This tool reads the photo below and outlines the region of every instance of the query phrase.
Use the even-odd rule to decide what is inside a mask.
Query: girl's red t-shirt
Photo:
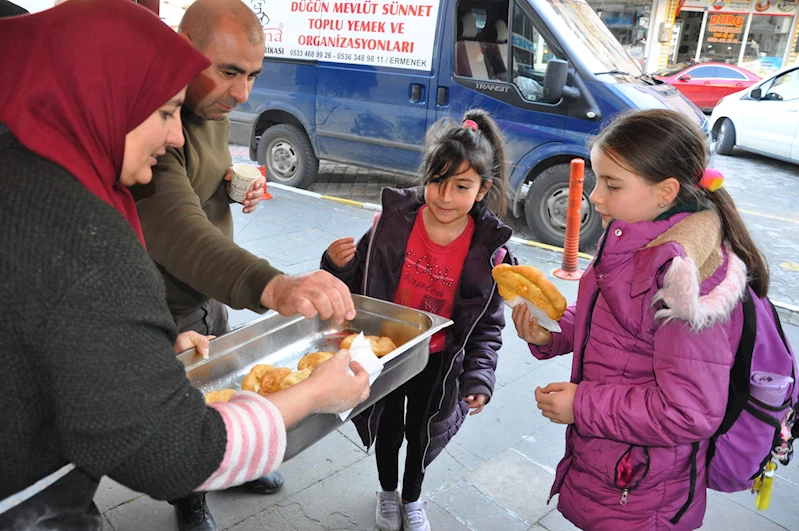
[[[468,253],[475,227],[475,223],[471,216],[467,216],[467,226],[461,235],[448,245],[440,245],[431,241],[423,222],[424,204],[419,210],[406,247],[405,257],[400,279],[394,298],[395,303],[433,313],[450,319],[464,262]],[[430,353],[436,353],[444,350],[446,338],[446,329],[434,334],[431,340]]]

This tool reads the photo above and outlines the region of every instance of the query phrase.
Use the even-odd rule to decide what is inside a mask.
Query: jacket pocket
[[[620,505],[626,505],[629,494],[638,488],[648,473],[650,468],[650,461],[649,448],[644,446],[630,445],[626,451],[620,456],[616,463],[614,470],[614,485],[621,492]]]

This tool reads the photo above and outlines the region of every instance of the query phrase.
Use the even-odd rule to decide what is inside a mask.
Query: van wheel
[[[315,182],[318,172],[319,162],[304,131],[295,126],[288,124],[279,124],[268,128],[262,135],[259,141],[257,149],[257,161],[266,167],[268,180],[289,186],[300,188],[308,188]]]
[[[563,247],[566,230],[570,168],[570,164],[559,164],[547,169],[538,175],[532,182],[525,200],[525,217],[529,227],[542,243]],[[581,216],[580,249],[592,247],[598,240],[602,232],[601,218],[587,199],[596,184],[596,178],[592,170],[586,167],[585,172]]]
[[[716,136],[715,152],[722,155],[731,155],[735,144],[735,129],[733,124],[730,120],[725,118],[722,121]]]

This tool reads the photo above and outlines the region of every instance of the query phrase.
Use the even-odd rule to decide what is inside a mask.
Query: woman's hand
[[[552,383],[543,388],[537,387],[535,391],[535,396],[538,408],[542,411],[542,415],[550,419],[552,422],[562,424],[574,424],[574,412],[573,405],[578,385],[566,382]]]
[[[194,348],[201,354],[203,358],[208,358],[209,352],[209,344],[210,340],[216,338],[213,335],[205,336],[193,331],[188,331],[178,335],[174,348],[176,354],[179,354],[187,350]]]
[[[517,332],[518,336],[528,343],[538,346],[547,346],[551,341],[551,333],[539,325],[537,317],[533,316],[526,304],[519,304],[512,310],[512,316]]]
[[[356,247],[353,236],[336,239],[327,249],[329,259],[338,267],[341,268],[345,267],[348,263],[354,259],[356,252]]]
[[[350,361],[351,357],[348,350],[340,350],[334,357],[317,366],[307,380],[309,386],[314,385],[316,397],[313,410],[322,413],[339,413],[354,407],[368,398],[370,390],[368,373],[359,363]],[[348,367],[352,372],[347,371]]]
[[[471,415],[479,414],[483,409],[487,401],[487,395],[483,394],[477,394],[475,395],[470,395],[463,398],[464,401],[469,409],[474,410],[469,413]]]

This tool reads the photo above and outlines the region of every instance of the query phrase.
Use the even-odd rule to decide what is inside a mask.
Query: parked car
[[[754,74],[737,66],[724,63],[706,62],[708,63],[679,63],[661,70],[652,74],[655,78],[670,84],[675,87],[699,108],[706,112],[710,112],[723,97],[748,87],[756,83],[760,78]]]
[[[711,125],[715,141],[715,152],[724,155],[730,155],[735,147],[790,162],[799,163],[799,66],[795,65],[782,70],[748,89],[724,97],[714,109],[711,116]]]

